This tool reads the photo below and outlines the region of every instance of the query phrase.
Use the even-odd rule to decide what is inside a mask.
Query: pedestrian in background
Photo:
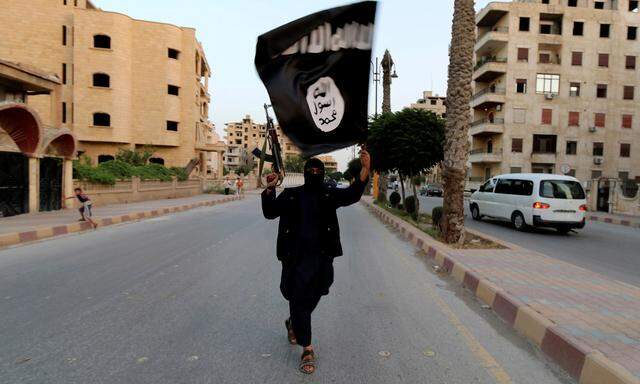
[[[228,175],[226,178],[225,176],[225,181],[223,185],[224,189],[224,193],[225,195],[229,195],[230,190],[232,185],[230,180],[229,179]]]
[[[238,177],[236,181],[236,195],[239,196],[243,196],[244,192],[243,188],[244,184],[243,180],[239,177]]]
[[[280,286],[281,293],[289,303],[289,317],[285,322],[289,342],[304,347],[299,367],[303,373],[310,374],[315,371],[315,356],[311,341],[311,315],[323,295],[327,295],[334,278],[333,259],[342,255],[336,210],[341,207],[346,207],[359,201],[363,193],[369,177],[370,155],[363,149],[359,157],[362,167],[360,174],[347,189],[327,188],[324,182],[325,171],[323,162],[316,158],[309,159],[304,166],[304,185],[286,189],[276,197],[277,174],[267,175],[268,186],[262,193],[262,207],[264,217],[268,219],[280,218],[277,242],[277,256],[283,265]]]
[[[76,199],[80,202],[81,206],[80,205],[79,211],[81,215],[80,221],[86,221],[90,223],[94,229],[98,226],[96,222],[93,221],[92,216],[92,204],[91,200],[87,194],[83,193],[82,189],[78,187],[74,189],[74,196],[70,196],[65,198],[65,200],[72,199]]]

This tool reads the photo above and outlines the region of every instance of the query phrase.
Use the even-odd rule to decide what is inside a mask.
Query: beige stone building
[[[478,38],[475,46],[476,66],[473,74],[474,92],[472,101],[473,121],[470,131],[470,180],[478,182],[496,174],[512,172],[533,172],[566,173],[583,180],[601,178],[640,178],[640,114],[638,108],[640,97],[640,47],[638,1],[622,0],[531,0],[491,3],[476,15]]]
[[[436,92],[435,96],[432,91],[424,91],[422,98],[417,100],[416,103],[411,104],[410,108],[424,109],[425,110],[430,111],[441,117],[446,118],[446,104],[445,106],[446,96],[439,96]]]
[[[258,169],[258,160],[252,157],[251,153],[255,148],[262,149],[265,138],[266,125],[255,122],[250,115],[246,115],[242,121],[226,123],[225,131],[226,133],[226,143],[227,147],[224,158],[224,165],[228,170],[235,171],[239,166],[247,164],[254,163],[254,169]],[[276,125],[276,129],[281,147],[283,157],[283,161],[290,156],[295,155],[300,155],[300,151],[287,137],[283,135],[280,126]]]
[[[162,23],[132,19],[127,15],[99,10],[88,0],[4,0],[0,8],[0,58],[33,66],[58,75],[62,83],[59,104],[56,109],[61,115],[61,127],[72,130],[78,140],[78,152],[90,157],[94,163],[112,159],[119,148],[135,148],[149,145],[155,147],[154,162],[194,169],[202,176],[206,175],[207,152],[224,152],[224,146],[211,143],[206,140],[213,128],[207,115],[211,99],[208,89],[208,81],[211,71],[194,29]],[[51,113],[46,101],[34,96],[29,102],[45,121]]]
[[[338,171],[338,164],[336,160],[333,156],[329,155],[325,155],[321,156],[318,156],[318,160],[319,159],[324,163],[325,169],[325,174],[328,174],[333,173]]]

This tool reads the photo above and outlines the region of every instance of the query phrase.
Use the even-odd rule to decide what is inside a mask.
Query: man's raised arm
[[[337,206],[340,207],[351,205],[359,201],[364,191],[369,178],[370,170],[370,155],[366,150],[362,150],[360,154],[360,159],[362,167],[360,173],[351,185],[346,189],[334,189],[334,194]]]

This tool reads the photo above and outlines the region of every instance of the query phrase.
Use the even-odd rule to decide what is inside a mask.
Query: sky
[[[95,5],[104,10],[124,13],[137,19],[149,20],[196,28],[196,37],[203,45],[212,73],[209,83],[209,91],[212,96],[210,116],[220,137],[224,138],[225,123],[239,121],[248,113],[257,122],[263,123],[265,119],[262,105],[268,101],[268,95],[257,74],[253,63],[257,36],[288,22],[320,10],[350,3],[342,0],[136,0],[94,0]],[[398,78],[393,80],[391,91],[392,111],[400,110],[421,98],[423,90],[431,90],[441,95],[446,95],[448,52],[454,0],[380,0],[378,6],[373,56],[381,58],[385,49],[389,50],[396,65]],[[339,161],[339,170],[344,170],[348,161],[352,158],[352,150],[343,150],[332,154]],[[373,81],[370,88],[370,100],[369,115],[374,113],[374,88]],[[476,9],[480,9],[491,0],[476,0]],[[378,108],[381,104],[382,91],[380,82]]]

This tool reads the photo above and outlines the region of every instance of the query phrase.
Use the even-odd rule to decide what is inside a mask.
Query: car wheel
[[[480,215],[479,207],[475,204],[471,206],[471,210],[472,218],[477,221],[481,219],[482,217],[481,213]]]
[[[519,231],[525,231],[528,227],[522,213],[517,211],[512,214],[512,223],[515,229]]]

